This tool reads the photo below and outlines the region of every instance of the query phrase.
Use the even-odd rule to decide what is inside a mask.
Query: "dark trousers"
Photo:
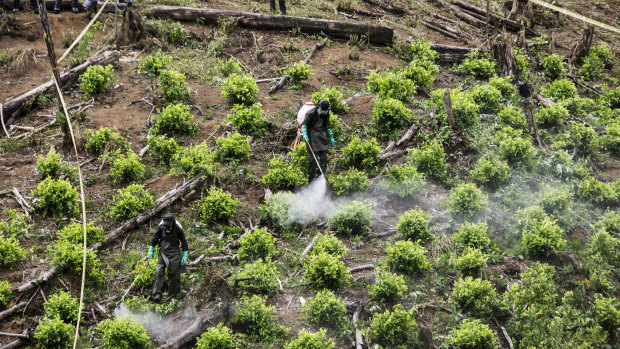
[[[316,178],[321,175],[321,173],[313,156],[308,146],[307,145],[308,156],[307,161],[308,177],[309,183]],[[321,171],[322,170],[324,174],[327,168],[328,156],[328,150],[324,151],[315,151],[314,153],[321,167]]]
[[[180,288],[180,272],[179,268],[172,268],[168,267],[169,296],[174,297],[178,295]],[[163,288],[164,280],[166,265],[162,262],[160,264],[161,258],[158,261],[155,272],[155,281],[153,285],[153,294],[161,294]],[[171,272],[170,269],[175,269],[175,272]]]
[[[278,0],[279,4],[279,7],[282,14],[286,15],[286,9],[285,0]],[[271,11],[275,12],[276,11],[275,0],[270,0],[270,7]]]
[[[32,10],[34,10],[38,9],[38,4],[36,0],[30,0],[31,11]],[[20,2],[20,0],[14,0],[14,4],[13,8],[19,8]],[[4,6],[5,5],[1,6],[4,7]]]

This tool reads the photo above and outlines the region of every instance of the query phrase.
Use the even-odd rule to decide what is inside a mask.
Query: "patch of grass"
[[[24,49],[7,49],[0,53],[0,66],[2,66],[6,72],[11,72],[19,74],[24,73],[28,67],[32,66],[37,60],[36,57],[36,50],[33,48],[26,48]]]

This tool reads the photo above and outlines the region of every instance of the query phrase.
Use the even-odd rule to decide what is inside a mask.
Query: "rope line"
[[[102,12],[104,8],[105,8],[109,1],[110,0],[106,0],[102,6],[96,14],[83,30],[69,47],[58,60],[57,63],[59,63],[63,61],[63,60],[73,49],[81,40],[82,38],[94,23]]]
[[[579,14],[570,10],[565,9],[548,3],[541,0],[528,0],[535,4],[546,8],[555,11],[580,20],[585,22],[613,32],[620,35],[620,29],[587,17]]]

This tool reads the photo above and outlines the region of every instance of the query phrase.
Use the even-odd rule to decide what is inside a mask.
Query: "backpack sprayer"
[[[315,104],[312,102],[305,102],[298,112],[297,117],[297,135],[290,147],[293,151],[297,147],[302,139],[301,128],[306,116],[307,112],[314,108]],[[313,150],[310,144],[306,142],[317,165],[321,174],[324,175],[324,174]]]

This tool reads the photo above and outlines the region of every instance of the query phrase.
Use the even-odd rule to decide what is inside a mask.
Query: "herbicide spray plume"
[[[175,336],[182,332],[187,323],[180,319],[179,316],[168,318],[164,315],[159,314],[151,310],[142,312],[132,311],[125,303],[121,303],[114,311],[114,317],[117,318],[129,317],[136,321],[140,322],[147,331],[151,337],[159,341],[165,342],[166,340]],[[193,311],[190,309],[186,308],[184,313],[188,314]]]

